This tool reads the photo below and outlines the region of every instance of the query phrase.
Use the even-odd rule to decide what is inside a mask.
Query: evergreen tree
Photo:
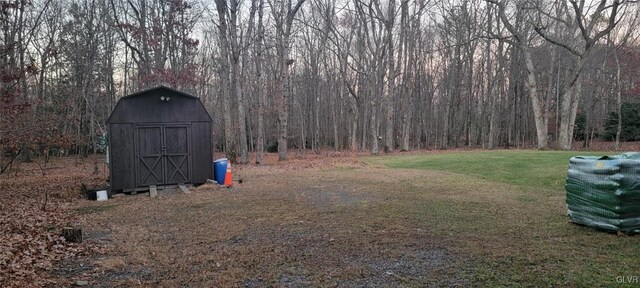
[[[620,138],[621,141],[640,141],[640,103],[627,103],[622,104],[621,108],[622,116],[622,128]],[[605,131],[602,139],[611,141],[615,140],[616,130],[618,122],[618,116],[616,111],[610,113],[605,125]]]

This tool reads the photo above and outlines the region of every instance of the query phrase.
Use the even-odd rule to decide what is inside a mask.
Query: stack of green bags
[[[589,156],[579,156],[571,158],[565,187],[567,192],[568,215],[573,222],[607,231],[634,234],[640,233],[640,153],[629,152],[618,155],[601,157]]]

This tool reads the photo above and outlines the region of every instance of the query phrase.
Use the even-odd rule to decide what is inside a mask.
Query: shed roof
[[[137,92],[120,98],[114,109],[106,122],[109,123],[161,123],[184,122],[211,122],[212,118],[206,110],[199,97],[164,86],[159,86]],[[163,96],[169,97],[171,101],[163,101],[159,99]]]
[[[158,86],[139,91],[122,97],[121,99],[128,98],[130,98],[142,95],[146,93],[153,92],[157,90],[162,90],[162,89],[177,93],[183,96],[192,98],[197,99],[200,97],[194,96],[185,92],[174,89],[163,85]]]

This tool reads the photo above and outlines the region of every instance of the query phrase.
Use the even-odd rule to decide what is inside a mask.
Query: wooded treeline
[[[469,146],[492,149],[498,147],[527,147],[571,149],[573,139],[581,139],[587,147],[593,139],[619,140],[626,120],[640,118],[622,107],[639,101],[640,85],[639,9],[637,1],[574,0],[558,1],[534,0],[382,0],[191,0],[5,0],[0,2],[0,63],[0,137],[2,169],[20,154],[84,153],[100,149],[100,137],[105,131],[105,121],[120,96],[161,84],[199,95],[214,118],[214,141],[232,160],[247,164],[249,151],[256,151],[258,164],[266,151],[279,152],[280,159],[286,159],[287,148],[381,151]]]

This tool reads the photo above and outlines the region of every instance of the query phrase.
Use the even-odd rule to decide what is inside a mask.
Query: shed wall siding
[[[205,122],[195,122],[191,124],[192,134],[192,150],[193,168],[192,181],[197,184],[201,183],[205,183],[207,179],[212,179],[213,171],[212,164],[213,166],[211,123]]]
[[[132,124],[110,124],[110,134],[111,174],[112,188],[117,190],[122,189],[136,187],[135,179],[134,150],[134,128]]]

